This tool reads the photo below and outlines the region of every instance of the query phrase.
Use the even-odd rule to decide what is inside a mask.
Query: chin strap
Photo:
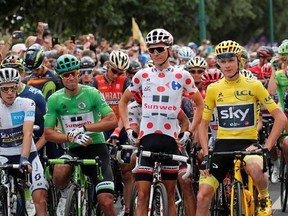
[[[239,64],[241,64],[241,60],[240,63],[238,58],[237,57],[238,64],[238,68],[236,73],[230,77],[229,78],[231,79],[237,75],[238,73],[239,75],[240,69]]]

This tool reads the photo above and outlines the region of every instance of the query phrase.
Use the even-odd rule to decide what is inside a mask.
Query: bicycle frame
[[[71,159],[49,159],[48,162],[50,165],[55,164],[65,164],[74,165],[74,168],[71,179],[74,184],[76,185],[77,191],[77,215],[82,215],[82,210],[83,212],[82,206],[86,206],[84,202],[85,198],[84,200],[85,191],[88,185],[88,177],[82,173],[81,165],[96,165],[97,169],[97,176],[99,180],[103,180],[103,178],[100,160],[97,156],[95,159],[79,159],[75,158]],[[85,208],[84,211],[86,210]]]

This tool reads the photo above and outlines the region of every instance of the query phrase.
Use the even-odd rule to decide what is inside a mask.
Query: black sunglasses
[[[188,73],[197,74],[195,73],[200,74],[204,73],[204,70],[198,69],[200,70],[196,70],[193,69],[188,71],[190,72]]]
[[[154,53],[156,49],[157,53],[161,53],[167,49],[169,47],[166,46],[164,47],[156,47],[150,48],[148,49],[149,53]]]
[[[78,71],[82,74],[80,75],[85,74],[90,74],[94,71],[91,69],[87,69],[85,70],[83,69]]]
[[[120,70],[115,69],[112,67],[110,67],[112,73],[116,75],[116,74],[119,75],[123,74],[123,71],[118,71]]]

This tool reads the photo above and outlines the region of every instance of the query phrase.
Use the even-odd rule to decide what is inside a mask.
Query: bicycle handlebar
[[[95,159],[80,159],[76,158],[68,159],[48,159],[48,163],[49,165],[62,164],[79,165],[79,164],[88,165],[97,165],[97,164],[101,165],[101,161],[100,161],[99,157],[95,157]]]

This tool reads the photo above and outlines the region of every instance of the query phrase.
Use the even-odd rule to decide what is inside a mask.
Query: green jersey
[[[66,133],[71,130],[85,124],[95,123],[101,120],[101,117],[105,116],[113,111],[106,102],[103,96],[96,88],[84,85],[80,85],[80,89],[77,95],[73,96],[66,94],[64,88],[57,91],[48,98],[47,105],[47,114],[46,112],[44,127],[55,128],[58,120],[61,125],[62,131]],[[93,139],[93,144],[101,143],[105,143],[103,132],[87,132],[85,133]],[[80,145],[73,143],[68,142],[68,147],[71,148],[77,147]]]
[[[277,92],[282,111],[287,112],[288,112],[288,77],[285,72],[284,70],[278,70],[280,71],[276,71],[275,76],[275,80],[277,84]]]

